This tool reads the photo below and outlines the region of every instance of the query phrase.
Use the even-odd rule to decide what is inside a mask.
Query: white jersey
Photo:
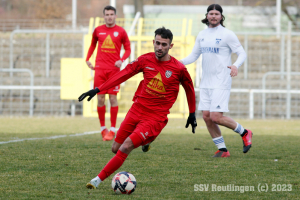
[[[231,54],[235,52],[238,56],[238,60],[233,64],[237,67],[240,67],[246,58],[246,54],[237,37],[233,32],[225,28],[221,25],[213,28],[208,28],[200,32],[197,37],[194,47],[191,54],[182,60],[183,64],[189,64],[195,62],[202,53],[202,76],[200,86],[200,88],[215,89],[231,89],[231,85],[232,79],[230,75],[231,69],[227,67],[232,65],[231,58]]]

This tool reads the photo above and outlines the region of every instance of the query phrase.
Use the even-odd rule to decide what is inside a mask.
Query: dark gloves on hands
[[[78,99],[80,101],[84,100],[85,98],[85,97],[89,96],[89,98],[87,100],[89,101],[99,92],[101,91],[96,87],[95,89],[90,90],[87,92],[82,94]]]
[[[195,118],[195,113],[190,113],[188,118],[187,121],[185,128],[186,127],[187,129],[190,123],[192,127],[192,132],[195,133],[195,129],[197,125],[196,116]]]

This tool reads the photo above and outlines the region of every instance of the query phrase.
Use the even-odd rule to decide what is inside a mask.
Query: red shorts
[[[94,83],[94,88],[100,86],[105,82],[112,76],[120,71],[120,69],[116,67],[116,70],[107,69],[109,70],[101,69],[95,70]],[[110,94],[117,95],[120,89],[120,85],[119,85],[117,86],[116,86],[107,90],[101,91],[97,94]]]
[[[118,143],[123,144],[127,137],[130,137],[133,143],[135,148],[139,147],[139,146],[147,144],[150,142],[154,141],[159,134],[166,125],[168,121],[167,119],[162,119],[165,121],[154,120],[156,119],[149,118],[149,113],[147,113],[141,110],[138,110],[131,108],[128,112],[124,120],[121,124],[116,136],[115,141]]]

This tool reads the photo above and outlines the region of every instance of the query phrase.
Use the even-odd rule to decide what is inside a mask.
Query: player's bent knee
[[[120,148],[120,149],[123,153],[127,153],[132,151],[134,149],[134,145],[127,144],[123,144]]]
[[[210,117],[205,115],[203,115],[203,120],[206,121],[211,121]]]
[[[118,143],[114,141],[112,145],[112,148],[111,149],[114,154],[118,153],[117,152],[120,148],[121,144]]]
[[[203,120],[207,123],[212,123],[213,122],[210,116],[204,116],[203,114]]]
[[[216,116],[211,116],[210,118],[213,123],[219,124],[220,122],[220,117]]]
[[[123,153],[129,154],[134,148],[134,145],[130,138],[128,137],[121,146],[120,149]]]
[[[119,149],[120,148],[112,147],[112,151],[115,155]]]
[[[211,120],[210,117],[210,112],[208,111],[203,111],[202,114],[203,115],[202,118],[206,121]]]

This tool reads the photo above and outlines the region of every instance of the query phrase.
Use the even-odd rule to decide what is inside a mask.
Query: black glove
[[[85,98],[85,97],[89,96],[89,98],[87,100],[89,101],[99,92],[101,91],[96,87],[95,89],[90,90],[87,92],[82,94],[78,99],[80,101],[84,100]]]
[[[195,113],[190,113],[188,118],[187,121],[185,128],[186,127],[187,129],[190,123],[192,127],[192,132],[195,133],[195,129],[197,125],[196,116],[195,118]]]

